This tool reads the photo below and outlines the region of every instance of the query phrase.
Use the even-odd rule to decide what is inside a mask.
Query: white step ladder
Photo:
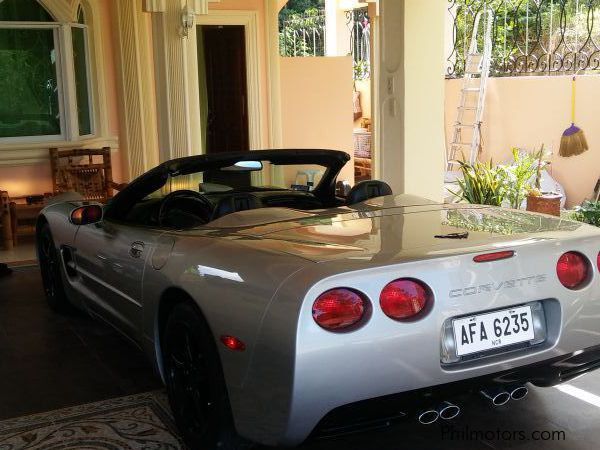
[[[465,150],[469,148],[468,161],[471,165],[477,160],[481,144],[481,128],[485,103],[486,88],[491,65],[493,12],[486,4],[483,10],[476,15],[473,26],[473,31],[466,61],[464,77],[452,141],[446,154],[446,182],[453,182],[457,176],[458,165],[455,160],[466,155]],[[483,49],[479,49],[477,37],[479,26],[482,16],[484,17],[484,34]]]

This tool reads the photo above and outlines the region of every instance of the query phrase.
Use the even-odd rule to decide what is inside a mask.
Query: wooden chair
[[[50,153],[53,187],[53,193],[58,194],[68,192],[76,192],[82,195],[84,200],[104,203],[113,197],[113,189],[120,189],[121,185],[113,182],[112,175],[111,152],[109,146],[99,149],[83,149],[61,150],[51,148]]]
[[[16,227],[15,204],[11,202],[7,192],[5,191],[0,191],[0,247],[10,251],[16,244]]]

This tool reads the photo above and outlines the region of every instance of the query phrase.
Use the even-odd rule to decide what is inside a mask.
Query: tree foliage
[[[288,2],[281,11],[279,15],[279,27],[281,32],[284,21],[290,18],[290,16],[295,15],[303,14],[308,11],[313,9],[322,10],[324,7],[324,0],[289,0]]]

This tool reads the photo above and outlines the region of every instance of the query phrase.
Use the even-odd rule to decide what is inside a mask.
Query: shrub
[[[596,226],[600,226],[600,201],[590,201],[586,200],[579,206],[575,207],[573,218],[579,221]]]
[[[504,168],[500,167],[494,167],[492,161],[486,162],[477,162],[470,164],[460,160],[456,162],[460,165],[463,178],[456,179],[459,186],[459,192],[454,192],[449,189],[449,192],[469,203],[497,206],[501,206],[505,196],[506,190],[506,185],[505,181],[506,173]]]

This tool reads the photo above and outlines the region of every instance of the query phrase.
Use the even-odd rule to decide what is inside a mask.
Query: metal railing
[[[351,10],[346,12],[346,21],[350,34],[350,48],[354,63],[354,79],[365,79],[370,77],[371,67],[371,29],[370,18],[366,8]]]
[[[300,14],[292,14],[285,19],[281,21],[280,26],[279,37],[280,55],[283,56],[295,57],[324,56],[325,42],[325,16],[324,11],[319,10],[315,10]]]
[[[600,0],[448,0],[448,11],[452,25],[452,41],[447,62],[446,75],[451,78],[463,76],[466,58],[476,16],[481,11],[489,8],[492,12],[493,27],[492,76],[538,75],[600,70]],[[485,21],[481,21],[480,28],[487,25]]]

